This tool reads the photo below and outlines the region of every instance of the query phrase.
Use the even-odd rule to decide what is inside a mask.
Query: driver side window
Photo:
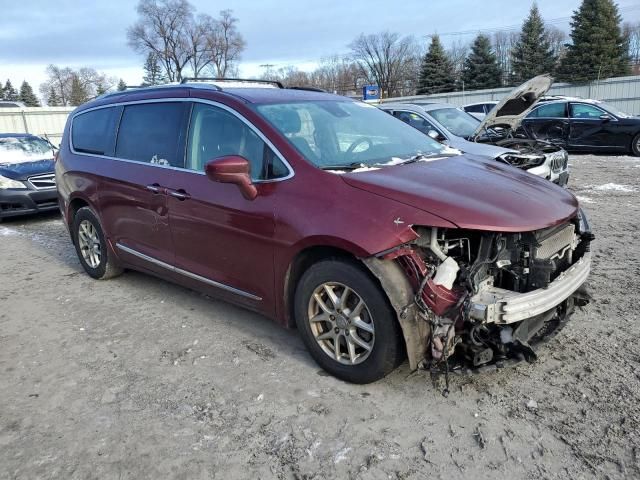
[[[193,107],[188,139],[186,165],[187,170],[203,171],[207,162],[213,159],[229,155],[240,155],[249,161],[251,179],[255,181],[273,179],[283,177],[288,174],[288,169],[273,151],[260,137],[257,133],[236,116],[221,108],[196,102]]]

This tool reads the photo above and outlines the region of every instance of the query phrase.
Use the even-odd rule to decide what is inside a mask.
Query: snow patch
[[[609,183],[597,186],[592,186],[593,190],[600,191],[615,191],[628,193],[637,191],[634,187],[613,183]]]
[[[13,229],[1,226],[0,227],[0,236],[10,236],[19,235],[19,232]]]
[[[588,197],[580,196],[577,195],[576,197],[579,201],[581,203],[585,203],[587,204],[594,203],[594,200]]]

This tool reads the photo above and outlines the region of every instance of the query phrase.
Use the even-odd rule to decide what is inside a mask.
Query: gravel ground
[[[424,371],[411,375],[406,364],[382,381],[366,386],[349,385],[326,375],[311,361],[295,331],[284,330],[263,317],[133,271],[111,281],[97,282],[82,273],[66,231],[57,215],[6,221],[0,227],[0,479],[68,478],[182,478],[186,479],[273,478],[435,479],[476,478],[563,479],[640,478],[640,325],[637,306],[640,289],[640,158],[572,155],[571,187],[588,211],[596,236],[594,270],[589,282],[594,299],[540,353],[540,361],[491,374],[453,378],[451,394],[447,399]]]

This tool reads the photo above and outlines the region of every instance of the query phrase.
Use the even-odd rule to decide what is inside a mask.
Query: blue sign
[[[376,85],[365,85],[367,86],[363,86],[363,100],[376,100],[380,99],[380,90],[378,86]]]

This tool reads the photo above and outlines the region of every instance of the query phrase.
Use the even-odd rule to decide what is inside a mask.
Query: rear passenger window
[[[288,174],[288,169],[268,145],[253,130],[237,117],[226,110],[213,106],[200,103],[195,103],[193,108],[187,150],[187,161],[186,168],[198,171],[204,171],[204,167],[207,162],[216,158],[229,155],[238,155],[247,159],[250,164],[250,173],[252,180],[265,180],[283,177]]]
[[[169,102],[167,103],[148,103],[125,106],[118,132],[116,151],[116,157],[124,159],[150,163],[167,166],[184,167],[184,139],[190,106],[189,102]]]
[[[548,104],[544,104],[537,108],[532,111],[528,116],[528,118],[566,118],[565,109],[566,103],[550,103]]]
[[[107,107],[79,114],[72,120],[72,144],[75,151],[82,153],[87,153],[101,155],[112,156],[114,151],[116,130],[116,125],[121,111],[121,107]]]

